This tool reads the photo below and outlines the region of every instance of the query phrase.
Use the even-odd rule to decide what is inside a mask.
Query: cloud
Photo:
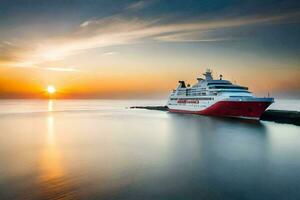
[[[234,40],[234,38],[228,36],[226,37],[223,36],[223,37],[216,35],[218,34],[211,33],[211,31],[193,31],[189,32],[183,32],[168,34],[155,37],[156,40],[170,42],[217,42],[221,41]]]
[[[128,10],[135,11],[141,10],[148,6],[151,2],[152,1],[147,0],[149,1],[138,1],[129,5],[124,9]]]
[[[216,38],[209,38],[208,30],[209,32],[215,31],[226,28],[232,28],[253,25],[260,25],[284,23],[289,23],[291,18],[292,19],[300,16],[300,13],[289,13],[284,15],[258,16],[250,16],[246,17],[209,21],[200,21],[180,23],[164,23],[162,18],[151,20],[144,20],[137,18],[125,18],[122,16],[115,16],[103,19],[95,20],[89,20],[82,23],[79,28],[65,38],[61,38],[62,41],[60,50],[65,52],[74,50],[74,51],[100,47],[126,44],[138,42],[144,39],[162,39],[174,37],[176,34],[177,40],[184,38],[190,37],[207,40],[212,40]]]
[[[80,24],[80,27],[84,27],[89,25],[89,24],[93,22],[92,20],[86,20],[88,21],[84,21],[84,22]]]
[[[113,51],[111,52],[106,52],[101,55],[103,56],[110,56],[115,55],[120,53],[118,52]]]
[[[81,70],[75,69],[77,68],[67,67],[39,67],[39,69],[47,70],[51,71],[66,72],[78,72]]]
[[[81,70],[71,67],[42,67],[36,66],[30,63],[26,64],[21,63],[21,64],[16,63],[16,64],[9,65],[8,67],[19,68],[27,68],[41,70],[51,71],[62,72],[81,72]]]
[[[160,18],[149,20],[145,20],[133,17],[127,18],[119,15],[101,19],[88,20],[78,25],[76,29],[63,36],[54,37],[50,38],[46,38],[42,41],[6,41],[1,43],[0,48],[0,66],[25,67],[40,66],[44,63],[61,60],[69,56],[74,55],[88,49],[129,44],[151,40],[166,42],[198,41],[201,42],[229,40],[234,39],[227,35],[213,34],[216,32],[228,28],[232,29],[245,26],[277,24],[299,22],[300,12],[277,15],[260,15],[214,20],[201,20],[186,22],[165,22],[164,18]],[[114,55],[109,52],[105,55]],[[64,71],[70,71],[69,68]]]
[[[7,64],[14,61],[18,62],[23,60],[27,58],[27,52],[30,53],[32,53],[32,48],[29,47],[26,43],[18,41],[19,42],[12,43],[14,42],[5,41],[1,43],[0,44],[0,64]]]

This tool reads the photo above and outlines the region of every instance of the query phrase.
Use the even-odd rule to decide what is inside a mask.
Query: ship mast
[[[205,73],[202,74],[205,76],[205,80],[213,80],[212,73],[213,72],[209,69],[207,69]]]

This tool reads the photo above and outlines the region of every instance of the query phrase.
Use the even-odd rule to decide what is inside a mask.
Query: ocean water
[[[160,111],[129,109],[128,106],[143,105],[164,105],[165,101],[114,100],[0,100],[0,200],[53,199],[134,199],[138,200],[169,199],[281,199],[300,199],[300,126],[270,122],[220,118],[201,116],[177,114]],[[300,101],[280,100],[270,108],[277,109],[299,110]]]

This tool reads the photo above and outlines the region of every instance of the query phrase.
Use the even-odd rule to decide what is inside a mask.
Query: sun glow
[[[56,91],[55,87],[51,85],[47,87],[47,92],[50,94],[54,94]]]

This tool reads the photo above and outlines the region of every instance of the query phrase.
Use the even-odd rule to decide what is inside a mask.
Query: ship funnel
[[[186,88],[185,81],[179,81],[179,85],[178,88]]]

